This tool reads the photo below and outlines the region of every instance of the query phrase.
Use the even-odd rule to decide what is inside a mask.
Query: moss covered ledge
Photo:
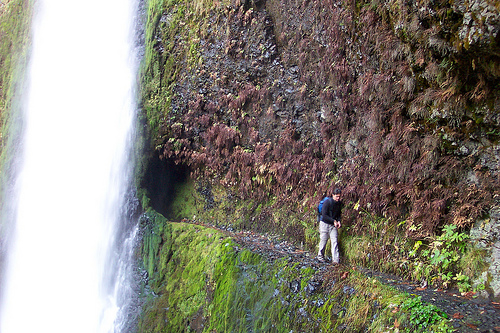
[[[140,252],[147,277],[144,282],[143,297],[143,309],[138,328],[140,332],[273,332],[398,331],[447,331],[447,321],[435,307],[428,313],[437,316],[419,329],[411,319],[410,312],[402,310],[401,306],[410,297],[346,267],[317,266],[295,260],[292,256],[273,260],[250,251],[237,244],[229,234],[216,229],[195,224],[170,222],[161,215],[151,210],[140,219],[143,232],[143,246]]]

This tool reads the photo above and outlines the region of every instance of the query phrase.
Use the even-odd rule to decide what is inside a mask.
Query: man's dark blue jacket
[[[343,207],[342,201],[336,201],[332,199],[334,198],[329,197],[329,199],[325,201],[321,210],[322,210],[322,214],[321,219],[322,221],[328,224],[334,224],[334,221],[341,221],[341,215],[342,205]]]

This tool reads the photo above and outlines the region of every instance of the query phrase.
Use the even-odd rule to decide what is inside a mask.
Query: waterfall
[[[15,180],[16,195],[11,200],[16,209],[9,245],[1,306],[0,332],[65,332],[119,332],[125,324],[121,320],[130,290],[123,283],[131,266],[126,257],[131,255],[136,230],[131,212],[134,200],[130,192],[131,168],[130,158],[133,141],[134,107],[134,88],[137,63],[134,52],[133,23],[137,4],[130,0],[95,0],[79,1],[57,0],[41,0],[36,2],[32,28],[32,45],[28,77],[28,87],[23,99],[24,104],[21,166]]]

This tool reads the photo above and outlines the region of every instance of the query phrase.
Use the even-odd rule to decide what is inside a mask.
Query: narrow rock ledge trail
[[[321,263],[315,259],[315,254],[302,250],[277,236],[264,235],[249,231],[236,231],[229,228],[210,225],[196,221],[183,221],[217,229],[229,236],[239,245],[270,260],[275,260],[287,256],[298,262],[316,269],[319,277],[327,277],[330,270],[344,270],[355,269],[368,277],[374,278],[403,292],[422,297],[423,301],[434,305],[446,313],[451,321],[451,326],[458,332],[469,333],[473,332],[490,333],[500,333],[500,303],[480,297],[472,292],[463,294],[455,290],[438,290],[431,288],[422,288],[419,283],[405,280],[396,276],[375,271],[362,267],[353,267],[348,264],[341,264],[336,266],[326,263]]]

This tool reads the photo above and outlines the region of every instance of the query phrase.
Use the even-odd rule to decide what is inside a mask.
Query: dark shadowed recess
[[[167,218],[172,218],[170,207],[175,197],[175,189],[177,184],[180,184],[185,182],[189,173],[188,168],[180,164],[176,165],[173,160],[162,158],[161,160],[159,156],[156,152],[149,162],[143,181],[142,186],[147,192],[147,194],[150,199],[150,206],[155,210]]]

